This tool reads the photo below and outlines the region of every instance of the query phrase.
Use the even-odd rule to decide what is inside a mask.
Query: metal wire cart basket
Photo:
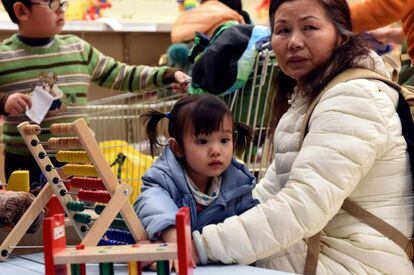
[[[110,164],[114,173],[122,183],[130,184],[133,188],[133,192],[129,198],[132,204],[140,192],[142,176],[151,165],[153,161],[151,157],[144,126],[139,119],[140,115],[149,110],[153,109],[163,112],[169,112],[180,96],[172,93],[171,89],[163,88],[161,89],[138,94],[131,93],[123,94],[89,102],[87,106],[73,107],[68,107],[69,111],[83,112],[87,114],[89,125],[95,133],[95,137],[99,143],[106,159]],[[272,81],[274,75],[277,69],[277,65],[273,53],[267,50],[262,50],[257,56],[250,79],[243,88],[222,98],[229,106],[236,121],[244,122],[254,128],[254,141],[241,156],[235,156],[241,161],[260,179],[271,162],[273,155],[273,143],[270,138],[271,107],[274,95]],[[161,125],[159,140],[163,143],[167,143],[168,136],[166,122]]]

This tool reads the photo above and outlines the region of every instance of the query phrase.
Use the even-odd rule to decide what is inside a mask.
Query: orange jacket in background
[[[360,33],[366,31],[373,30],[377,28],[382,27],[394,22],[401,20],[404,33],[407,39],[408,53],[413,63],[414,63],[414,0],[363,0],[355,3],[350,4],[352,24],[354,33]]]
[[[172,43],[176,43],[194,40],[196,30],[197,31],[209,35],[213,34],[217,27],[229,21],[236,21],[240,23],[244,23],[243,17],[236,11],[230,8],[217,0],[211,0],[205,2],[199,6],[190,10],[182,12],[172,26],[171,37]]]

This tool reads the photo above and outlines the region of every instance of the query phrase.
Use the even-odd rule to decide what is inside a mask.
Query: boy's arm
[[[146,176],[143,177],[143,184],[142,191],[134,205],[134,208],[137,214],[148,234],[150,239],[154,239],[161,236],[157,235],[170,226],[175,226],[175,216],[178,211],[178,207],[174,201],[167,187],[167,181],[163,175],[154,178]],[[162,173],[159,170],[158,173]]]
[[[89,68],[91,76],[91,80],[99,85],[113,90],[122,91],[128,91],[133,92],[150,89],[166,85],[175,82],[175,74],[178,69],[167,67],[153,67],[142,65],[132,66],[118,61],[111,57],[104,55],[88,43],[84,41],[86,59],[91,61],[89,63]]]
[[[400,20],[406,17],[408,13],[414,9],[414,1],[398,0],[367,0],[363,1],[360,1],[350,4],[352,26],[355,33],[360,33],[366,31],[373,30],[385,26],[389,24]]]

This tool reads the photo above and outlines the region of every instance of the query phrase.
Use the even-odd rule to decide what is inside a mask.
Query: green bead
[[[70,211],[81,212],[85,210],[85,206],[84,202],[78,201],[69,201],[66,206],[67,206],[67,207]]]
[[[123,219],[115,218],[111,225],[110,226],[111,228],[116,229],[124,230],[128,230],[128,228]]]
[[[81,223],[88,224],[92,221],[91,215],[83,213],[76,213],[74,216],[74,220]]]

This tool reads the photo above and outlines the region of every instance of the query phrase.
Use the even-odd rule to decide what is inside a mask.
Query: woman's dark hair
[[[13,7],[15,3],[20,2],[26,6],[29,7],[31,7],[31,1],[29,0],[2,0],[2,3],[9,16],[13,23],[14,23],[18,24],[18,20],[14,12]]]
[[[346,0],[314,0],[320,2],[324,8],[328,17],[331,19],[338,34],[342,39],[343,43],[335,48],[329,60],[325,63],[316,68],[305,78],[303,90],[307,96],[309,96],[312,101],[332,79],[346,69],[351,67],[362,58],[368,56],[369,50],[366,44],[357,36],[352,33],[352,26],[349,7]],[[288,98],[293,92],[293,88],[297,85],[296,81],[279,70],[275,78],[276,93],[273,104],[274,115],[274,119],[273,127],[277,124],[279,120],[289,107],[288,102]],[[292,1],[293,0],[272,0],[269,9],[269,17],[271,29],[274,30],[274,26],[275,14],[278,8],[284,3]]]
[[[164,118],[169,118],[168,130],[170,137],[175,138],[182,149],[183,147],[183,137],[187,129],[192,129],[195,136],[202,134],[209,134],[220,129],[223,119],[227,116],[232,119],[233,123],[234,140],[233,140],[236,153],[240,155],[253,139],[252,130],[249,126],[239,122],[234,122],[232,114],[228,106],[216,96],[209,94],[201,95],[190,95],[181,99],[175,104],[170,113],[162,113],[158,111],[152,110],[142,115],[141,118],[146,124],[146,130],[150,143],[151,153],[153,157],[156,147],[161,145],[158,139],[157,128],[158,123]]]

